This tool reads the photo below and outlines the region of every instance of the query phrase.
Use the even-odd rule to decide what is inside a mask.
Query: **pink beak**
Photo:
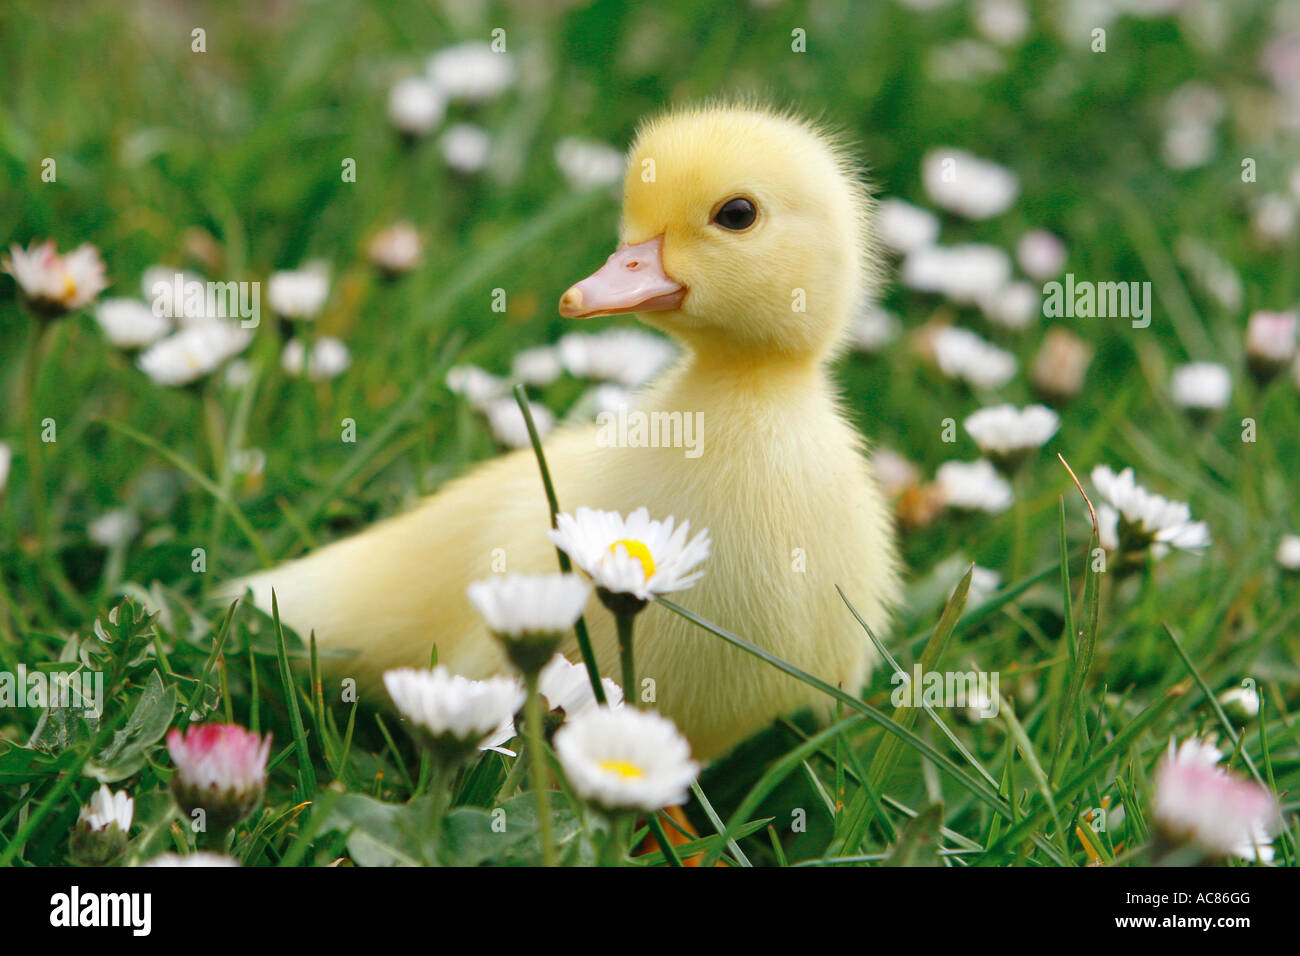
[[[602,315],[671,310],[680,306],[687,292],[686,287],[669,277],[664,270],[661,255],[663,237],[659,236],[641,243],[617,249],[599,270],[569,288],[559,300],[559,313],[567,318],[584,318]]]

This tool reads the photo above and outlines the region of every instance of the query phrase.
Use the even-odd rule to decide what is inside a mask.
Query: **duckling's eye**
[[[733,231],[742,231],[752,225],[756,219],[757,211],[755,206],[749,199],[742,197],[737,197],[727,201],[719,208],[714,217],[714,222],[723,228]]]

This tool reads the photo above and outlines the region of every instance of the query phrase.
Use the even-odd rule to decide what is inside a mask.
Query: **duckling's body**
[[[560,431],[545,446],[560,506],[629,511],[645,505],[653,518],[675,517],[710,531],[714,544],[700,583],[676,596],[682,605],[832,683],[858,691],[875,653],[835,591],[839,584],[868,622],[883,630],[899,589],[892,525],[856,433],[839,412],[826,366],[854,307],[867,264],[862,230],[866,201],[836,152],[806,125],[753,109],[715,108],[671,116],[645,128],[633,150],[622,227],[625,247],[662,236],[661,272],[684,293],[655,299],[654,314],[641,315],[683,341],[686,357],[634,401],[633,410],[695,416],[702,425],[698,454],[683,447],[610,447],[598,427]],[[487,463],[426,500],[412,512],[243,582],[265,608],[274,587],[283,619],[304,634],[313,629],[323,651],[357,651],[329,667],[336,677],[354,677],[377,697],[384,669],[426,663],[436,642],[439,662],[472,678],[504,670],[504,657],[464,596],[468,583],[499,571],[550,572],[557,568],[546,502],[534,455],[524,450]],[[714,757],[781,714],[818,701],[816,692],[653,603],[638,617],[635,647],[642,694],[680,726],[700,758]],[[714,202],[739,189],[753,196],[767,218],[744,235],[710,235]],[[618,654],[612,616],[593,600],[586,618],[602,673],[618,678]],[[783,170],[753,156],[784,136],[796,141],[786,162],[813,168]],[[823,179],[807,188],[831,192],[823,209],[779,179],[785,173]],[[649,184],[639,177],[638,157],[656,157],[657,178]],[[808,311],[793,311],[791,290],[802,287]],[[740,170],[702,169],[730,159]],[[583,296],[565,294],[571,315]],[[602,291],[587,287],[588,305]]]

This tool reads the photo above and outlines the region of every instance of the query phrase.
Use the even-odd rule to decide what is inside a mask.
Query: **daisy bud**
[[[1231,688],[1221,694],[1218,699],[1226,712],[1234,719],[1242,723],[1249,722],[1259,715],[1261,707],[1260,695],[1253,682],[1249,681],[1240,686]]]
[[[134,804],[132,798],[124,791],[114,792],[102,784],[87,804],[82,807],[70,838],[70,856],[78,865],[93,866],[107,865],[118,857],[125,848],[133,817]]]
[[[1297,314],[1293,312],[1277,312],[1257,311],[1249,317],[1245,341],[1245,347],[1249,371],[1260,385],[1264,385],[1291,362],[1297,351]]]
[[[1056,404],[1061,404],[1077,396],[1082,390],[1086,373],[1092,357],[1092,349],[1085,341],[1067,330],[1057,327],[1048,331],[1034,360],[1031,370],[1031,379],[1034,386],[1044,398]]]
[[[367,257],[386,277],[393,278],[411,271],[419,265],[423,250],[423,244],[419,234],[413,225],[408,222],[398,222],[376,234],[367,245]]]
[[[590,587],[574,574],[525,575],[513,573],[473,582],[467,589],[469,600],[504,647],[512,664],[527,676],[539,673],[554,654],[564,634],[569,631],[582,613],[590,595]]]
[[[266,768],[271,740],[233,724],[189,725],[184,734],[174,729],[167,734],[167,748],[178,770],[172,780],[172,792],[183,812],[190,816],[197,810],[205,811],[208,829],[218,831],[231,828],[250,814],[260,801],[265,789],[267,774]]]
[[[1276,560],[1280,567],[1287,571],[1300,572],[1300,535],[1287,534],[1281,537],[1276,554]],[[3,481],[0,481],[0,488],[3,488]]]

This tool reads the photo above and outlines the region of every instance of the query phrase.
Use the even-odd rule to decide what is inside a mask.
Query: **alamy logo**
[[[151,931],[151,894],[147,892],[119,893],[82,893],[77,885],[72,885],[69,893],[56,893],[51,898],[50,925],[54,927],[130,927],[134,936],[148,936]]]
[[[1043,316],[1050,318],[1131,318],[1133,328],[1145,328],[1150,325],[1152,299],[1150,282],[1107,282],[1075,281],[1074,273],[1066,273],[1064,284],[1058,281],[1047,282],[1043,287]]]
[[[598,428],[596,440],[599,447],[658,448],[683,448],[685,457],[692,460],[701,456],[703,441],[703,412],[631,411],[625,403],[615,411],[602,411],[596,417]]]
[[[999,712],[999,672],[953,672],[923,671],[918,662],[910,675],[901,671],[894,674],[891,679],[894,689],[891,695],[891,703],[895,708],[924,706],[950,708],[965,708],[974,716],[981,718],[994,718]]]
[[[104,676],[102,671],[46,672],[37,670],[29,672],[24,664],[18,663],[16,672],[0,671],[0,708],[22,708],[26,707],[64,709],[70,708],[84,710],[87,717],[98,717],[103,714],[104,692]]]
[[[260,282],[207,282],[186,278],[185,274],[178,272],[169,279],[154,282],[150,290],[152,311],[156,316],[170,318],[185,317],[199,319],[238,318],[243,328],[257,328],[260,322]]]

